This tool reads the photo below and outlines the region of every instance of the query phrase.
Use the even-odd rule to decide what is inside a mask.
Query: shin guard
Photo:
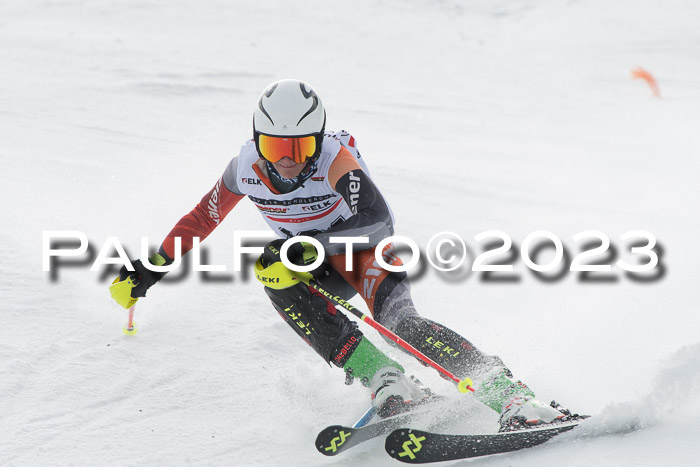
[[[410,316],[402,320],[396,327],[395,333],[437,363],[460,378],[469,377],[474,379],[496,368],[505,368],[500,358],[484,354],[466,339],[452,330],[433,321],[419,316]]]

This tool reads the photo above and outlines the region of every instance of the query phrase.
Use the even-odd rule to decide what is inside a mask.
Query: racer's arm
[[[369,243],[354,245],[356,250],[368,249],[375,246],[386,237],[393,235],[393,221],[388,205],[379,191],[367,174],[362,170],[354,156],[342,146],[340,152],[329,169],[329,182],[334,190],[342,196],[354,215],[315,237],[323,246],[328,255],[341,254],[345,252],[345,244],[329,244],[329,237],[369,237]]]
[[[182,237],[182,255],[191,250],[194,237],[199,237],[200,241],[204,240],[220,223],[226,216],[244,196],[238,189],[235,176],[238,159],[238,156],[231,161],[223,175],[214,186],[189,213],[182,217],[169,233],[161,245],[159,253],[170,263],[174,257],[174,237]]]
[[[167,265],[173,263],[174,253],[174,237],[181,237],[181,256],[193,248],[193,237],[199,237],[201,241],[209,235],[244,196],[237,190],[237,186],[231,182],[227,182],[228,174],[233,168],[234,178],[237,158],[234,158],[229,165],[224,174],[215,185],[190,212],[181,218],[164,240],[158,253],[143,261],[147,261],[157,266]],[[119,280],[123,281],[130,276],[135,276],[136,279],[131,289],[130,294],[132,298],[145,297],[147,290],[164,276],[166,272],[152,271],[144,266],[141,259],[132,263],[135,273],[129,272],[125,265],[120,269]]]

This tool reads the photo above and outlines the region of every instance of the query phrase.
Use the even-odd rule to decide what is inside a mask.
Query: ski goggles
[[[313,135],[297,137],[290,137],[270,136],[259,133],[256,136],[256,143],[259,154],[272,163],[276,163],[285,157],[289,157],[297,164],[301,163],[314,156],[317,152],[319,146],[317,143],[317,137]]]

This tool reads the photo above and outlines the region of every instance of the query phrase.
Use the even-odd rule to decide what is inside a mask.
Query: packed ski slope
[[[571,271],[550,282],[537,279],[518,256],[512,257],[518,281],[485,282],[475,273],[413,272],[413,298],[422,313],[455,329],[489,353],[498,354],[543,400],[555,399],[577,411],[595,415],[588,425],[532,450],[467,463],[477,465],[697,465],[695,446],[700,418],[700,347],[698,215],[698,126],[700,122],[700,4],[693,1],[361,1],[346,3],[311,1],[137,1],[10,0],[0,3],[0,186],[3,220],[0,226],[0,465],[391,465],[378,440],[330,460],[314,451],[315,432],[329,424],[352,422],[367,406],[370,397],[360,385],[344,386],[341,372],[325,364],[280,321],[250,273],[206,283],[197,277],[155,286],[136,307],[137,335],[125,336],[120,332],[127,315],[109,299],[107,278],[89,270],[90,263],[59,269],[57,281],[42,270],[42,231],[82,230],[97,252],[108,237],[116,236],[135,257],[143,235],[155,246],[216,181],[230,158],[251,134],[251,114],[259,92],[273,80],[292,76],[312,83],[326,103],[329,129],[350,131],[396,216],[398,233],[415,239],[423,249],[432,235],[443,230],[458,233],[475,253],[482,249],[473,236],[494,228],[511,235],[517,247],[532,230],[555,232],[573,255],[581,248],[571,237],[590,228],[606,233],[622,258],[629,246],[618,237],[631,229],[653,232],[662,248],[660,279],[637,282],[614,267],[609,281],[583,281]],[[207,241],[209,263],[231,266],[233,230],[265,230],[265,224],[249,202],[242,202]],[[497,417],[462,400],[465,412],[463,431],[494,431]],[[381,344],[436,391],[449,395],[455,390],[436,374]],[[640,65],[657,78],[662,98],[655,98],[646,83],[629,76]]]

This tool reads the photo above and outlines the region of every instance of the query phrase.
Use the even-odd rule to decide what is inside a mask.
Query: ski
[[[434,395],[417,404],[409,411],[384,419],[380,419],[375,408],[370,408],[353,426],[333,425],[321,430],[316,439],[315,446],[319,452],[327,456],[334,456],[365,441],[384,435],[402,426],[406,426],[419,420],[426,421],[425,417],[437,419],[437,424],[434,420],[429,426],[435,427],[461,416],[457,413],[444,414],[436,411],[448,406],[450,400],[438,395]]]
[[[386,438],[385,447],[386,452],[393,458],[402,462],[414,464],[456,460],[483,456],[514,451],[542,444],[560,433],[571,430],[579,424],[582,420],[576,420],[559,424],[508,432],[476,435],[447,435],[406,428],[396,429]]]
[[[416,414],[412,413],[407,413],[358,427],[351,427],[339,425],[330,426],[322,430],[318,435],[315,442],[315,446],[320,453],[329,456],[334,456],[350,448],[370,439],[383,435],[401,426],[409,423]]]

